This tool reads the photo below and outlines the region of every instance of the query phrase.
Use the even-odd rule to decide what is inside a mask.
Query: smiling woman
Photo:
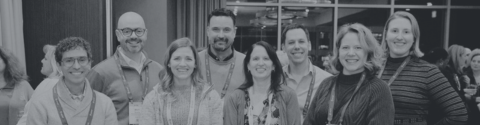
[[[217,91],[212,88],[211,84],[205,82],[200,74],[200,68],[197,67],[200,65],[196,48],[191,40],[187,38],[181,38],[172,42],[166,52],[164,64],[166,66],[166,74],[159,74],[161,81],[145,98],[143,106],[141,110],[142,116],[140,119],[140,125],[144,125],[163,124],[161,125],[173,124],[192,125],[192,123],[214,125],[222,125],[222,101]]]
[[[338,75],[327,78],[319,86],[311,105],[310,109],[304,122],[304,125],[314,125],[327,123],[332,124],[376,124],[389,125],[393,124],[394,108],[391,93],[387,85],[381,80],[375,77],[375,72],[379,69],[381,60],[383,56],[383,52],[375,38],[373,36],[371,31],[363,25],[357,23],[355,24],[346,24],[339,29],[338,37],[334,44],[334,55],[331,62],[333,71]]]

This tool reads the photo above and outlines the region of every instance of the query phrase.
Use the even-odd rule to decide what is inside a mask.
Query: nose
[[[80,68],[80,64],[79,64],[78,60],[75,60],[73,66],[71,66],[75,69],[79,69]]]
[[[299,49],[300,47],[298,46],[300,46],[298,42],[295,42],[294,47],[295,49]]]
[[[186,66],[186,62],[185,59],[182,59],[179,63],[178,65],[181,66]]]
[[[400,33],[397,33],[395,38],[399,40],[402,40],[404,35],[401,31]]]
[[[349,56],[354,56],[355,54],[354,49],[350,49],[348,50],[346,55]]]

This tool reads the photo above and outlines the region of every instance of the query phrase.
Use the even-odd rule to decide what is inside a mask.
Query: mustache
[[[125,42],[131,44],[136,43],[137,44],[143,42],[143,40],[138,38],[130,38],[125,41]]]
[[[230,40],[227,38],[222,37],[218,37],[214,39],[214,43],[221,41],[223,41],[227,42]]]

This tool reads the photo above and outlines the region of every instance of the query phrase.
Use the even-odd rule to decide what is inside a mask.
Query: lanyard
[[[221,97],[222,99],[225,95],[229,85],[230,84],[233,71],[235,64],[235,62],[233,62],[230,66],[229,72],[227,76],[227,78],[221,93]],[[206,68],[207,82],[208,82],[213,85],[212,83],[211,76],[209,60],[208,58],[209,56],[207,52],[205,52],[205,56]]]
[[[411,58],[411,56],[408,56],[401,65],[396,71],[394,75],[390,78],[387,84],[388,85],[390,86],[393,82],[398,76],[400,73],[405,67],[410,60]],[[386,60],[381,70],[378,75],[378,78],[382,78],[380,77],[382,76],[386,66]]]
[[[56,107],[62,123],[62,125],[68,125],[68,123],[65,116],[63,109],[61,106],[58,95],[57,88],[57,87],[58,84],[53,87],[53,94]],[[92,97],[90,108],[88,114],[87,120],[85,124],[87,125],[91,125],[93,116],[95,114],[93,114],[95,109],[96,99],[96,95],[92,89],[92,91],[93,99]],[[87,84],[86,82],[85,84]]]
[[[133,102],[133,96],[131,91],[127,83],[127,81],[125,77],[124,71],[122,69],[120,65],[120,60],[119,62],[118,56],[121,56],[117,54],[118,55],[114,56],[116,61],[117,67],[119,70],[121,77],[122,75],[122,80],[126,90],[129,101],[129,102]],[[149,80],[149,75],[148,66],[145,70],[145,74],[146,80],[144,80],[144,94],[142,96],[142,100],[144,100],[144,98],[146,95],[148,91],[148,83],[147,83]],[[140,77],[142,77],[142,74],[140,74]]]
[[[193,121],[193,117],[195,110],[194,111],[195,101],[195,94],[196,96],[195,90],[193,85],[192,84],[191,89],[190,102],[189,109],[189,113],[188,118],[187,125],[192,125]],[[171,112],[172,107],[171,109],[171,107],[172,103],[169,103],[167,102],[169,101],[165,101],[165,102],[169,104],[165,104],[167,105],[166,113],[167,111],[167,120],[169,125],[173,125],[173,122]],[[168,98],[166,99],[168,100]]]
[[[313,91],[315,81],[315,77],[316,71],[317,70],[313,69],[312,79],[310,84],[306,100],[303,110],[302,114],[305,119],[309,106],[309,104],[311,100],[311,95]]]
[[[352,95],[348,101],[345,105],[341,107],[341,113],[339,121],[339,124],[341,125],[343,121],[344,114],[351,101],[355,95],[358,91],[360,86],[362,85],[365,78],[365,72],[363,72],[361,78],[354,91]],[[333,111],[335,99],[335,90],[336,86],[337,85],[333,84],[333,87],[330,93],[331,95],[329,103],[328,117],[327,118],[328,122],[327,125],[332,125],[331,122],[333,118]]]
[[[272,103],[273,93],[270,93],[268,97],[268,102],[269,106],[268,108],[266,121],[264,125],[270,125],[270,124],[272,120],[271,115]],[[249,125],[254,125],[254,120],[252,112],[253,108],[253,104],[251,104],[250,101],[250,99],[246,100],[249,101],[246,103],[250,103],[249,107],[247,113],[248,111],[247,115],[248,113],[248,119]],[[253,89],[254,88],[250,87],[248,93],[249,95],[252,90],[253,92]]]

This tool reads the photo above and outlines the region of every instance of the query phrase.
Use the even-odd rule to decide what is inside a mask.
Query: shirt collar
[[[86,79],[84,85],[84,89],[82,93],[78,95],[75,95],[71,93],[70,88],[69,90],[67,86],[66,85],[66,84],[64,80],[65,80],[64,78],[62,79],[64,84],[62,85],[60,85],[69,92],[70,97],[74,100],[82,101],[85,96],[86,90],[87,90],[86,86],[88,85],[85,85],[90,83],[87,83]]]
[[[131,59],[125,55],[124,56],[124,52],[123,48],[119,47],[118,49],[120,54],[124,60],[129,66],[141,65],[146,61],[146,57],[142,52],[141,62],[139,63]]]
[[[288,76],[292,75],[290,73],[290,65],[286,65],[283,69],[284,73]],[[308,76],[311,72],[312,74],[314,70],[315,70],[313,65],[310,60],[308,60],[309,64],[308,63],[309,69],[308,67],[309,72],[307,74]]]
[[[210,46],[206,49],[208,49],[208,52],[209,56],[210,56],[217,61],[223,61],[221,60],[214,54],[210,48]],[[230,48],[232,49],[232,53],[223,60],[224,61],[232,59],[234,55],[234,51],[235,53],[233,46]]]

